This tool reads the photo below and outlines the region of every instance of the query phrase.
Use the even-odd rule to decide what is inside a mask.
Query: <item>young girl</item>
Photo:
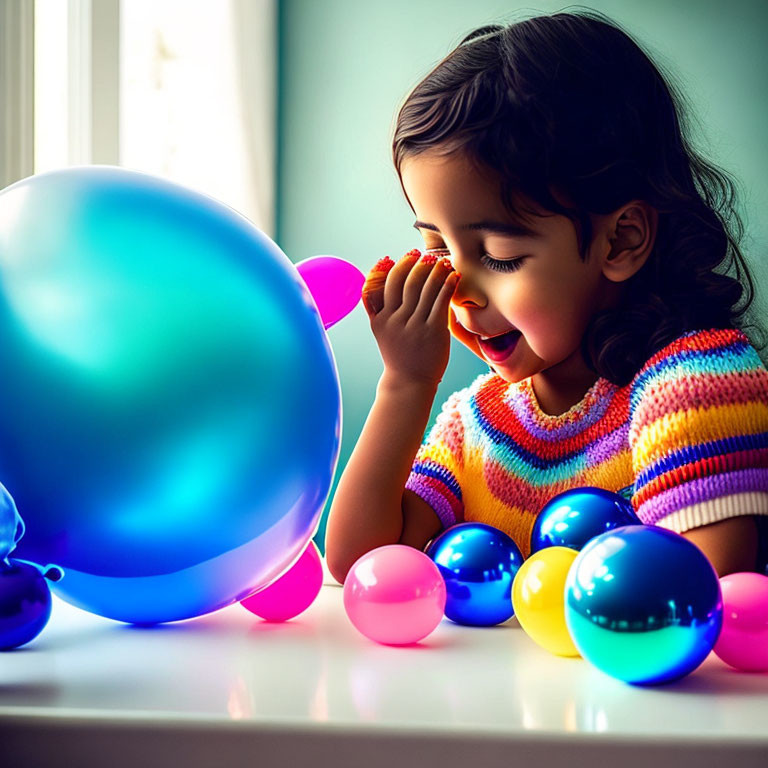
[[[395,264],[387,257],[373,267],[362,296],[384,364],[372,409],[338,485],[327,525],[326,556],[330,572],[342,583],[355,560],[371,549],[396,542],[422,548],[444,528],[461,521],[485,522],[509,533],[527,558],[533,524],[544,503],[565,489],[590,485],[625,494],[642,521],[677,531],[700,547],[720,574],[764,569],[768,524],[768,372],[739,322],[754,299],[752,277],[737,245],[742,233],[730,178],[692,149],[682,124],[681,98],[632,38],[606,17],[594,11],[539,16],[505,26],[486,26],[472,32],[414,88],[397,114],[392,155],[404,191],[426,245],[424,257],[415,248]],[[426,440],[421,444],[438,386],[448,363],[451,334],[488,364],[491,370],[448,398]],[[735,262],[736,278],[722,274]]]

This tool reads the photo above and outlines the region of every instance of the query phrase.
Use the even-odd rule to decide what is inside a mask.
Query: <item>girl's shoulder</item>
[[[768,372],[748,336],[740,329],[711,328],[687,331],[655,352],[643,365],[634,377],[631,386],[631,402],[633,407],[650,392],[657,392],[660,386],[668,389],[675,386],[689,388],[697,382],[706,384],[705,389],[718,399],[732,390],[733,381],[747,377],[768,394]]]
[[[712,328],[687,331],[668,343],[656,352],[646,361],[638,372],[636,378],[672,363],[688,362],[692,366],[697,361],[714,358],[720,358],[727,363],[736,357],[745,356],[755,363],[764,368],[757,352],[744,332],[740,329],[724,328]]]

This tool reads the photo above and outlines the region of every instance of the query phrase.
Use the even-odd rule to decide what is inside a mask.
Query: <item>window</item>
[[[25,138],[34,148],[17,168],[4,169],[4,185],[27,175],[79,164],[112,164],[160,176],[217,198],[243,214],[267,234],[273,237],[276,109],[276,0],[34,0],[34,23],[10,19],[15,30],[34,27],[34,56],[26,55],[19,43],[16,70],[1,78],[22,82],[33,62],[34,79],[27,73],[33,97],[33,129],[18,120],[8,157],[17,156]]]

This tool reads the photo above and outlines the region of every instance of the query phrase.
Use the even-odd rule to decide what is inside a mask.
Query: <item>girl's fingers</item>
[[[425,253],[413,267],[404,284],[402,306],[405,313],[410,316],[416,314],[423,298],[424,289],[425,285],[435,269],[437,258],[433,253]],[[428,314],[428,310],[421,313],[424,318]]]
[[[438,294],[431,306],[427,321],[436,321],[445,326],[448,321],[448,314],[451,300],[460,279],[460,274],[454,270],[450,272],[440,286]]]
[[[379,312],[383,308],[384,302],[384,286],[386,282],[387,275],[395,263],[388,255],[378,261],[368,274],[362,290],[362,299],[364,307],[369,315],[373,315]]]
[[[401,306],[403,299],[403,286],[411,270],[421,256],[419,249],[412,249],[401,258],[391,269],[388,275],[384,289],[384,303],[388,310],[393,312]]]
[[[383,294],[372,294],[363,292],[361,297],[364,308],[367,314],[371,317],[377,314],[383,307]]]
[[[424,321],[429,316],[433,306],[438,299],[444,286],[446,281],[453,271],[453,266],[448,258],[441,258],[436,261],[435,265],[427,277],[421,292],[421,300],[413,315],[418,314]]]
[[[388,257],[380,260],[369,272],[362,290],[362,300],[367,313],[372,316],[381,311],[386,306],[391,313],[402,307],[406,315],[418,314],[425,320],[429,315],[434,303],[442,294],[446,279],[453,268],[448,258],[440,258],[445,251],[439,254],[427,253],[423,257],[418,249],[412,249],[396,263]]]

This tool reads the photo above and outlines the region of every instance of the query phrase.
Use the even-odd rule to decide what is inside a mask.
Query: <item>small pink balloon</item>
[[[720,659],[731,666],[746,671],[768,671],[768,576],[750,572],[741,572],[724,576],[719,579],[723,600],[723,623],[721,632],[713,650]]]
[[[310,540],[309,544],[296,563],[273,583],[251,596],[241,601],[241,605],[254,614],[269,621],[285,621],[298,615],[308,608],[315,600],[321,588],[323,579],[323,571],[320,553],[314,541]]]
[[[388,645],[403,645],[415,643],[427,636],[437,627],[443,617],[446,601],[446,585],[437,565],[422,551],[406,545],[394,544],[376,548],[361,556],[350,569],[344,582],[343,599],[345,610],[351,622],[363,635],[376,642]]]
[[[297,270],[312,294],[325,329],[328,329],[354,309],[360,300],[363,286],[366,278],[359,268],[350,262],[330,255],[321,255],[308,258],[295,265]]]

